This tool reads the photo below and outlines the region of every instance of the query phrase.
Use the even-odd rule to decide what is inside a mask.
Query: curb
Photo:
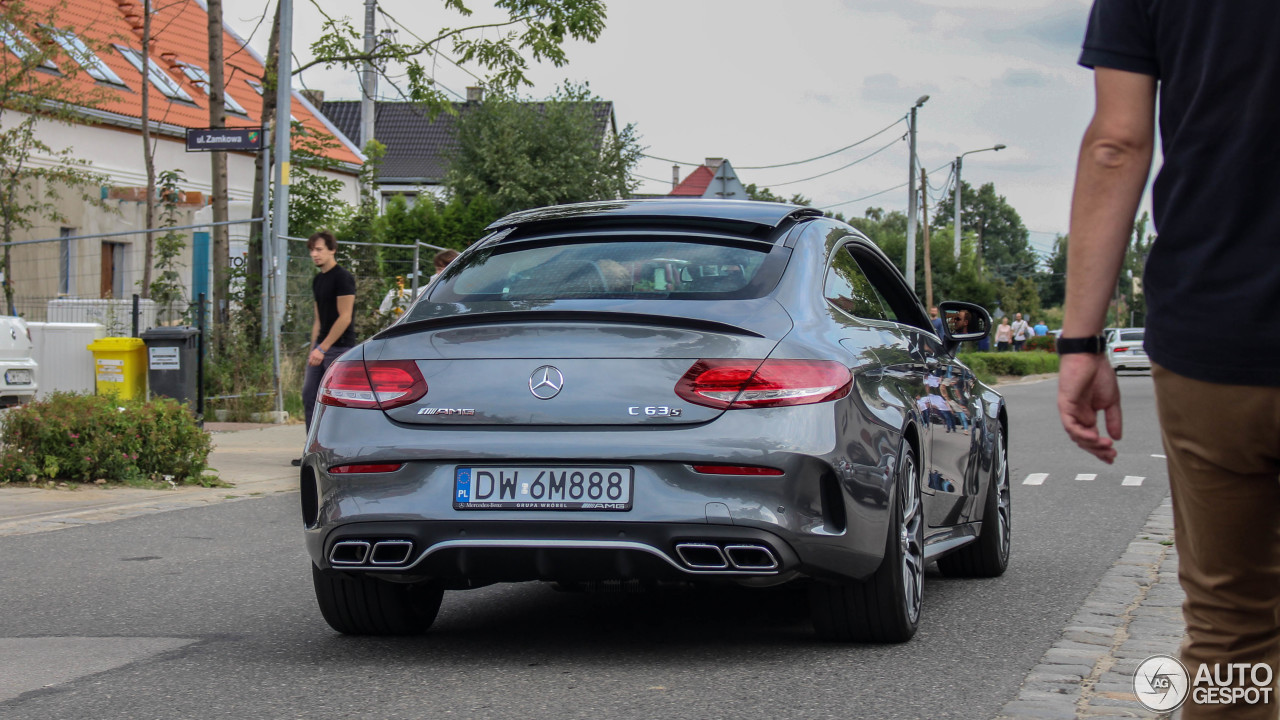
[[[1157,654],[1177,655],[1185,627],[1181,612],[1183,593],[1177,579],[1177,553],[1173,546],[1172,500],[1167,497],[1148,519],[1142,531],[1107,572],[1065,628],[1063,634],[1025,678],[1017,697],[1002,708],[999,720],[1074,720],[1078,718],[1167,718],[1171,715],[1147,710],[1138,701],[1133,691],[1133,675],[1142,660]]]

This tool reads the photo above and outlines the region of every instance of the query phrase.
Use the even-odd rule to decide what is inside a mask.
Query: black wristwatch
[[[1106,345],[1104,336],[1100,334],[1095,336],[1075,338],[1059,337],[1056,343],[1056,350],[1059,355],[1078,353],[1099,354],[1105,353]]]

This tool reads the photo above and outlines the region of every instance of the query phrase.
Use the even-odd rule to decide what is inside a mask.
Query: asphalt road
[[[538,583],[447,593],[439,619],[429,635],[412,639],[347,639],[328,630],[314,604],[294,494],[165,513],[61,531],[0,538],[0,716],[6,718],[555,718],[991,718],[1015,695],[1024,677],[1167,492],[1149,376],[1122,378],[1128,428],[1115,467],[1100,464],[1068,444],[1056,419],[1053,381],[1004,388],[1010,404],[1015,553],[1008,574],[996,580],[950,580],[931,572],[926,581],[923,624],[912,642],[891,647],[818,643],[809,629],[803,596],[792,592],[717,592],[600,596],[559,593]],[[1046,475],[1038,485],[1023,484],[1030,475]]]

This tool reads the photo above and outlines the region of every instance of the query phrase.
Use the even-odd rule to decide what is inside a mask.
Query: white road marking
[[[1097,478],[1097,474],[1079,474],[1075,477],[1077,481],[1092,481]]]
[[[1141,486],[1146,477],[1139,476],[1125,476],[1122,482],[1122,486]]]
[[[1042,485],[1049,475],[1046,473],[1032,473],[1027,476],[1023,483],[1025,485]]]
[[[1163,454],[1152,454],[1151,457],[1161,459],[1167,459],[1167,456]]]

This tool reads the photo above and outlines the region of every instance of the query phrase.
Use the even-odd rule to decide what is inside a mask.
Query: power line
[[[818,209],[823,210],[840,206],[854,203],[874,197],[896,190],[906,187],[911,182],[907,182],[858,198],[841,202],[826,206],[819,207]],[[927,172],[935,173],[952,163],[945,163],[937,168]]]
[[[737,168],[741,170],[770,169],[785,167],[803,164],[826,158],[853,148],[865,143],[886,132],[893,128],[905,120],[905,116],[896,120],[891,124],[874,134],[847,146],[832,151],[824,154],[803,160],[772,165],[758,166],[741,166]]]
[[[775,188],[805,182],[826,176],[841,171],[858,164],[871,158],[906,138],[905,135],[891,141],[891,142],[868,154],[856,160],[838,168],[806,178],[782,183],[774,183],[769,185],[770,188]]]
[[[771,165],[759,166],[737,166],[738,170],[770,169],[804,164],[831,156],[853,148],[865,143],[887,132],[905,120],[905,116],[896,120],[891,124],[873,134],[854,143],[818,156],[796,161]],[[681,165],[696,167],[703,165],[703,163],[681,161],[642,153],[640,157]]]

